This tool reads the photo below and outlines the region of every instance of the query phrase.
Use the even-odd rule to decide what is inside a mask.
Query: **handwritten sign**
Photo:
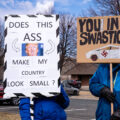
[[[40,95],[41,94],[47,96],[52,96],[51,92],[52,93],[60,93],[59,79],[60,75],[60,71],[58,67],[59,57],[58,51],[57,50],[59,42],[59,35],[58,31],[59,27],[59,19],[57,15],[47,15],[49,16],[41,15],[31,15],[33,16],[25,15],[17,15],[15,16],[6,16],[5,23],[5,43],[6,49],[5,60],[7,67],[4,74],[4,83],[6,84],[4,97],[12,97],[15,95],[20,95],[20,93],[24,96],[32,97],[36,96],[36,93]]]
[[[120,60],[120,16],[107,16],[103,17],[96,17],[82,18],[78,18],[77,21],[77,61],[80,63],[118,63],[120,62],[119,58]]]

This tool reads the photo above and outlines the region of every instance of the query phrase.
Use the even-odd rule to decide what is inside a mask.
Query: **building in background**
[[[76,63],[76,61],[74,58],[71,62],[70,60],[67,64],[65,64],[63,71],[61,73],[61,80],[71,80],[69,79],[73,80],[77,80],[82,81],[82,86],[88,86],[89,84],[89,80],[95,72],[98,66],[98,64],[94,64],[88,63],[90,64],[84,63],[86,64],[81,63],[80,65],[80,63]]]

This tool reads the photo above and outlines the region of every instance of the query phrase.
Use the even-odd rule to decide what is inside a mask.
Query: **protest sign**
[[[82,63],[118,63],[120,62],[119,58],[120,60],[120,16],[107,16],[103,17],[96,17],[82,18],[78,18],[77,21],[77,62]]]
[[[113,91],[113,80],[112,67],[112,63],[120,63],[120,16],[106,16],[102,17],[96,17],[82,18],[78,18],[77,21],[77,62],[82,63],[110,63],[110,88],[112,93]],[[111,103],[111,114],[113,114],[113,103]]]
[[[4,83],[5,91],[4,97],[24,96],[33,97],[41,95],[41,94],[47,96],[53,96],[53,94],[60,93],[59,79],[60,75],[60,71],[58,66],[59,60],[58,46],[59,44],[59,16],[57,15],[10,15],[5,17],[5,62]]]

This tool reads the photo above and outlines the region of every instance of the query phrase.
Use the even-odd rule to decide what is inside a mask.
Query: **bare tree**
[[[71,58],[75,58],[76,56],[76,37],[77,39],[76,32],[76,18],[72,16],[68,15],[60,15],[60,69],[62,72],[62,69],[66,62],[67,60],[67,62],[71,60]]]
[[[90,13],[90,16],[99,16],[114,15],[120,15],[120,0],[95,0],[95,4],[96,4],[98,9],[94,10],[96,9],[91,8],[89,9]]]

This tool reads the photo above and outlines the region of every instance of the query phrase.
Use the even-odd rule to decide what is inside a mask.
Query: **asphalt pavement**
[[[95,113],[97,105],[98,98],[92,95],[89,90],[89,86],[82,86],[82,88],[81,88],[78,96],[70,96],[70,102],[71,100],[70,105],[67,109],[66,111],[68,118],[67,116],[67,120],[95,120]]]
[[[69,108],[66,109],[67,116],[67,120],[95,120],[95,113],[97,104],[97,100],[92,100],[78,99],[71,99],[71,103],[69,107]]]

